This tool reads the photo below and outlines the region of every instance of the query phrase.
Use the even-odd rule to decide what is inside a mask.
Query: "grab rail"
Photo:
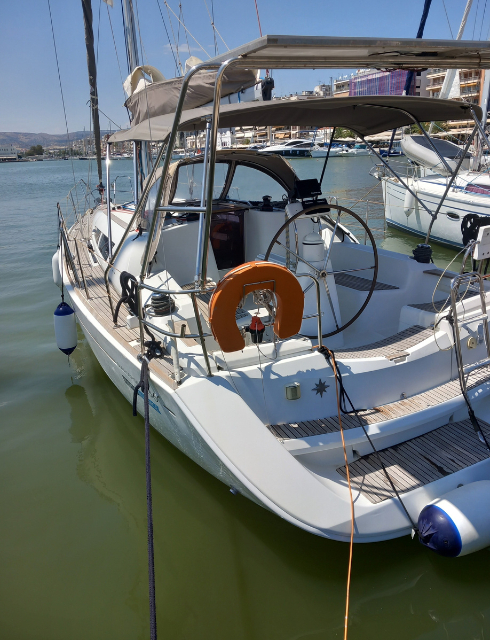
[[[156,288],[142,282],[140,282],[137,289],[138,295],[140,313],[138,317],[140,334],[140,341],[143,346],[144,342],[144,326],[154,329],[157,332],[172,338],[182,338],[195,339],[200,341],[206,366],[208,378],[213,376],[211,369],[209,357],[205,342],[205,338],[213,336],[210,332],[204,333],[197,304],[196,295],[204,292],[200,289],[181,290],[169,290]],[[163,329],[149,322],[142,317],[142,307],[141,292],[144,288],[155,293],[165,293],[169,295],[188,295],[191,297],[195,319],[198,329],[198,334],[180,334]],[[177,363],[178,361],[178,350],[177,352]],[[206,292],[212,291],[209,288]]]

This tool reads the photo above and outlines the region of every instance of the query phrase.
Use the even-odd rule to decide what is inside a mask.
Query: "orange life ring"
[[[272,290],[275,294],[277,301],[276,315],[274,325],[274,332],[280,339],[285,339],[297,334],[300,330],[302,322],[304,303],[304,294],[300,284],[294,275],[285,267],[268,262],[253,261],[241,265],[230,271],[219,281],[209,303],[209,319],[212,332],[216,340],[224,352],[231,352],[241,350],[245,347],[245,341],[236,323],[235,313],[239,303],[244,296],[252,291],[267,289]]]

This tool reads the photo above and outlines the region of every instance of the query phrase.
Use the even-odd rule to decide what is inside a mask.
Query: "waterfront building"
[[[367,69],[361,69],[349,76],[345,75],[340,77],[334,81],[333,97],[361,96],[372,95],[402,95],[405,85],[408,72],[404,70],[386,71]],[[420,96],[427,96],[426,81],[427,71],[414,73],[411,87],[410,94]]]
[[[18,152],[14,145],[10,143],[0,143],[0,162],[16,161],[18,156]]]
[[[468,102],[476,104],[481,104],[482,74],[481,70],[469,70],[463,69],[459,71],[460,89],[460,95],[453,99],[463,99]],[[427,89],[429,97],[439,98],[446,73],[446,69],[433,68],[428,70],[427,75]]]

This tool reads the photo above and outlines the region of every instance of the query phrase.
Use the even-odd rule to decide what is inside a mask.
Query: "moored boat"
[[[418,531],[421,542],[445,555],[462,555],[490,544],[490,526],[477,515],[487,500],[490,463],[487,446],[490,435],[490,344],[486,311],[490,290],[483,276],[485,237],[469,244],[463,267],[477,261],[477,271],[448,273],[430,265],[430,247],[418,247],[413,258],[377,248],[372,232],[357,214],[331,201],[316,176],[300,180],[286,160],[277,155],[251,151],[217,150],[218,128],[283,124],[350,128],[370,147],[364,137],[417,122],[482,116],[477,106],[412,97],[361,97],[220,105],[221,78],[230,68],[279,68],[343,66],[354,57],[359,66],[416,66],[423,51],[425,64],[461,65],[460,50],[469,64],[489,66],[490,45],[469,43],[404,41],[357,39],[268,36],[187,71],[175,114],[156,115],[112,136],[111,142],[162,143],[154,168],[145,178],[134,213],[107,202],[89,210],[69,228],[61,225],[62,248],[53,257],[54,276],[72,302],[78,321],[99,362],[119,390],[158,431],[237,494],[241,494],[304,530],[329,538],[365,542],[385,540]],[[216,72],[214,104],[183,111],[185,93],[192,78],[209,67]],[[205,153],[198,157],[170,161],[179,131],[207,131]],[[446,513],[456,531],[448,548],[437,532],[433,504]],[[361,246],[349,228],[349,219],[362,226],[371,244]],[[146,400],[138,394],[149,371]],[[465,530],[467,520],[474,522],[476,534]],[[459,486],[465,486],[462,508]]]

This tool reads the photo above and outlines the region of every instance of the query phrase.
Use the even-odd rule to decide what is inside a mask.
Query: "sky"
[[[47,0],[24,0],[15,2],[2,2],[0,29],[0,58],[3,70],[0,97],[0,131],[62,133],[66,131]],[[174,17],[170,21],[164,0],[134,0],[138,13],[144,63],[154,65],[168,78],[175,77],[175,63],[159,9],[160,4],[172,45],[178,41],[183,65],[189,53],[204,60],[214,55],[214,40],[208,12],[214,7],[214,23],[230,50],[260,36],[254,0],[166,0],[169,6],[178,15],[180,1],[187,35]],[[263,34],[282,34],[362,37],[415,37],[423,8],[423,0],[285,0],[257,0]],[[50,0],[53,23],[69,132],[89,129],[89,92],[81,0]],[[115,0],[112,10],[101,0],[92,0],[96,46],[98,50],[98,86],[101,115],[101,129],[129,126],[121,80],[128,74],[123,36],[120,0]],[[423,37],[449,39],[456,36],[467,0],[433,0]],[[311,89],[320,82],[327,82],[348,70],[289,71],[274,71],[275,94],[282,95]],[[490,7],[487,0],[474,0],[463,39],[488,39],[490,30]],[[219,54],[227,51],[224,42],[217,36]],[[108,13],[112,24],[116,47],[113,40]]]

